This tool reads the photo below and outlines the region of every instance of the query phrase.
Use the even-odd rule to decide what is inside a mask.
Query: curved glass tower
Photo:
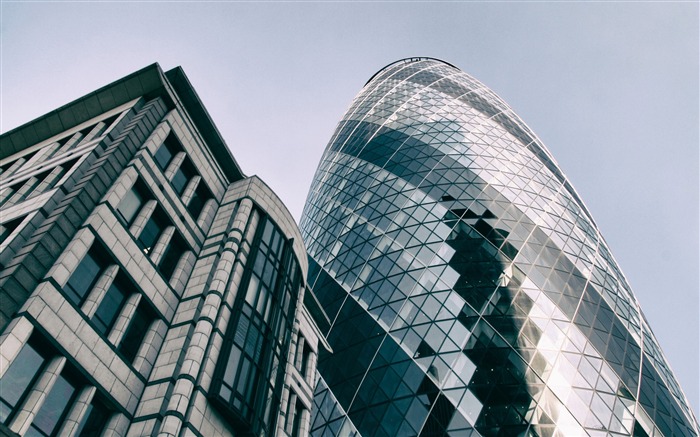
[[[594,436],[613,435],[656,436],[698,436],[698,425],[630,289],[582,201],[539,139],[501,99],[478,81],[451,65],[435,59],[413,58],[390,64],[369,80],[344,116],[325,151],[311,187],[301,225],[310,258],[309,279],[332,322],[328,337],[334,353],[321,355],[311,435],[413,436],[528,435]]]

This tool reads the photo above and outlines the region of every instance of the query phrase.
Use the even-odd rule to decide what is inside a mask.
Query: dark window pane
[[[156,163],[161,169],[161,170],[165,171],[175,154],[176,154],[183,149],[176,137],[171,132],[166,139],[156,152],[154,156]]]
[[[190,179],[196,175],[196,173],[190,161],[186,158],[185,158],[171,180],[171,184],[176,192],[181,195],[184,191]]]
[[[168,280],[170,279],[176,267],[178,262],[183,254],[187,249],[185,242],[179,234],[175,233],[167,247],[159,264],[159,269],[162,275]]]
[[[106,260],[104,256],[97,247],[93,245],[78,266],[69,279],[64,289],[64,291],[70,301],[77,305],[81,305],[88,293],[92,288],[107,264]]]
[[[148,198],[147,193],[138,181],[125,195],[120,202],[117,208],[117,211],[127,224],[127,225],[131,225],[139,210]]]
[[[138,242],[147,254],[151,251],[163,231],[169,224],[161,210],[157,207],[145,225],[138,238]]]
[[[67,380],[63,372],[58,377],[31,425],[30,432],[26,435],[30,435],[32,430],[37,431],[41,435],[50,435],[57,430],[63,416],[71,402],[70,401],[76,390],[75,386]]]
[[[128,284],[123,276],[119,275],[112,284],[107,291],[92,319],[98,332],[105,335],[110,331],[125,302],[128,295],[127,288]]]
[[[127,362],[133,362],[137,354],[144,336],[152,320],[155,318],[147,304],[141,302],[136,310],[118,349]]]
[[[5,423],[20,399],[31,386],[45,362],[45,358],[37,351],[36,347],[28,342],[23,347],[2,378],[0,394],[0,422]]]
[[[101,435],[103,429],[110,416],[110,412],[102,403],[95,399],[93,399],[84,415],[82,420],[77,429],[74,435],[80,437],[88,437]]]
[[[201,212],[205,204],[208,200],[212,198],[211,193],[203,181],[200,181],[187,207],[188,210],[191,216],[196,220]]]

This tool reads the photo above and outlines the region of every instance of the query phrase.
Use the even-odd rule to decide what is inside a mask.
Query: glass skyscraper
[[[300,226],[310,257],[309,280],[332,323],[327,336],[334,353],[320,353],[311,436],[359,435],[366,436],[578,435],[698,436],[698,424],[632,292],[582,201],[541,141],[500,98],[482,84],[448,63],[428,58],[410,58],[388,65],[369,80],[340,122],[322,158],[310,191]]]

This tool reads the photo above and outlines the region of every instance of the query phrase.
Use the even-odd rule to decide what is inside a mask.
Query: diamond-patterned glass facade
[[[301,225],[310,260],[309,279],[332,323],[328,338],[334,353],[320,354],[311,436],[368,436],[584,435],[685,436],[698,435],[698,424],[626,282],[586,208],[540,140],[498,96],[476,80],[445,62],[426,58],[411,58],[386,66],[367,83],[340,122],[322,158],[307,200]]]

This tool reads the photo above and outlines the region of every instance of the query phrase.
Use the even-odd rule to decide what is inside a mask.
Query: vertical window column
[[[66,358],[61,356],[56,356],[50,360],[45,369],[23,403],[20,409],[13,419],[9,427],[13,431],[21,435],[25,435],[32,425],[38,413],[41,411],[44,404],[49,398],[49,394],[57,381],[66,363]]]

